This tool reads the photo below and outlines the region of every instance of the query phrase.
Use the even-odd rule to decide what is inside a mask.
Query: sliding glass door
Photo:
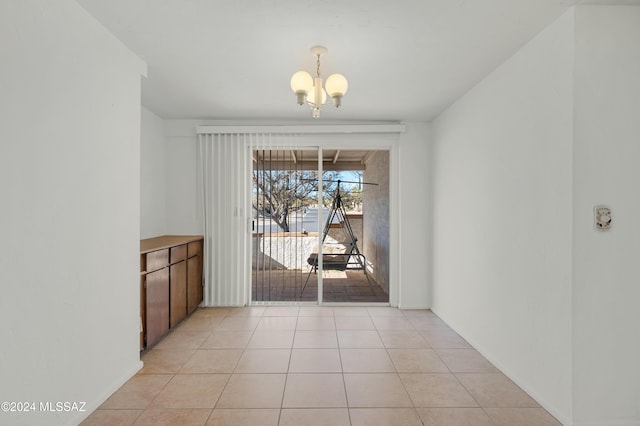
[[[390,246],[389,229],[389,150],[337,150],[323,149],[325,173],[332,173],[331,179],[325,183],[324,199],[325,215],[326,220],[321,238],[323,255],[322,280],[322,300],[327,303],[389,303],[389,250]]]
[[[389,152],[385,150],[324,150],[320,148],[289,148],[266,146],[252,148],[252,216],[251,229],[252,265],[251,298],[253,303],[302,302],[355,303],[388,303],[389,229]]]

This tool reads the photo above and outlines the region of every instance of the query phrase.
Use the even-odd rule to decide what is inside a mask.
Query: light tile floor
[[[560,425],[555,419],[431,312],[426,310],[401,310],[385,307],[275,307],[207,308],[198,310],[153,348],[143,354],[144,368],[120,388],[97,410],[86,419],[83,425],[306,425],[455,425]]]

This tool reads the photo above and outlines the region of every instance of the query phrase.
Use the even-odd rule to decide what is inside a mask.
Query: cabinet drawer
[[[195,241],[188,244],[188,257],[190,257],[198,255],[202,255],[202,245],[203,241],[201,240],[199,241]]]
[[[186,245],[175,246],[177,247],[172,247],[170,250],[170,257],[171,263],[175,263],[186,259],[187,257],[187,245],[185,244]]]
[[[169,263],[169,249],[165,249],[163,250],[154,251],[146,254],[146,267],[148,272],[160,269],[168,265]]]

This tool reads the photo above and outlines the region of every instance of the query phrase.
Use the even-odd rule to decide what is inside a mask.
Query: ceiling
[[[323,107],[320,121],[430,121],[572,5],[588,3],[579,0],[221,0],[76,0],[83,7],[148,64],[148,76],[142,82],[142,104],[163,118],[286,121],[311,121],[309,107],[297,105],[288,83],[291,75],[300,68],[314,74],[315,58],[308,50],[315,45],[324,45],[329,52],[321,58],[321,74],[325,77],[338,71],[349,79],[349,89],[339,110],[329,103]],[[600,4],[640,4],[640,0],[598,0]]]

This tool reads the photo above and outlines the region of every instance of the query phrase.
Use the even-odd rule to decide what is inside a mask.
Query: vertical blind
[[[252,179],[252,150],[272,150],[290,146],[297,139],[295,134],[267,133],[198,133],[197,138],[197,169],[200,208],[204,230],[205,251],[204,268],[204,306],[242,306],[249,303],[252,259],[250,239],[247,235],[251,232],[252,208],[251,201]]]
[[[250,249],[246,236],[248,221],[251,217],[251,211],[248,194],[251,176],[251,163],[250,149],[251,139],[258,135],[242,134],[198,134],[197,143],[197,169],[200,209],[204,226],[205,255],[204,264],[204,306],[241,306],[246,304],[248,300],[247,278],[251,259]]]

